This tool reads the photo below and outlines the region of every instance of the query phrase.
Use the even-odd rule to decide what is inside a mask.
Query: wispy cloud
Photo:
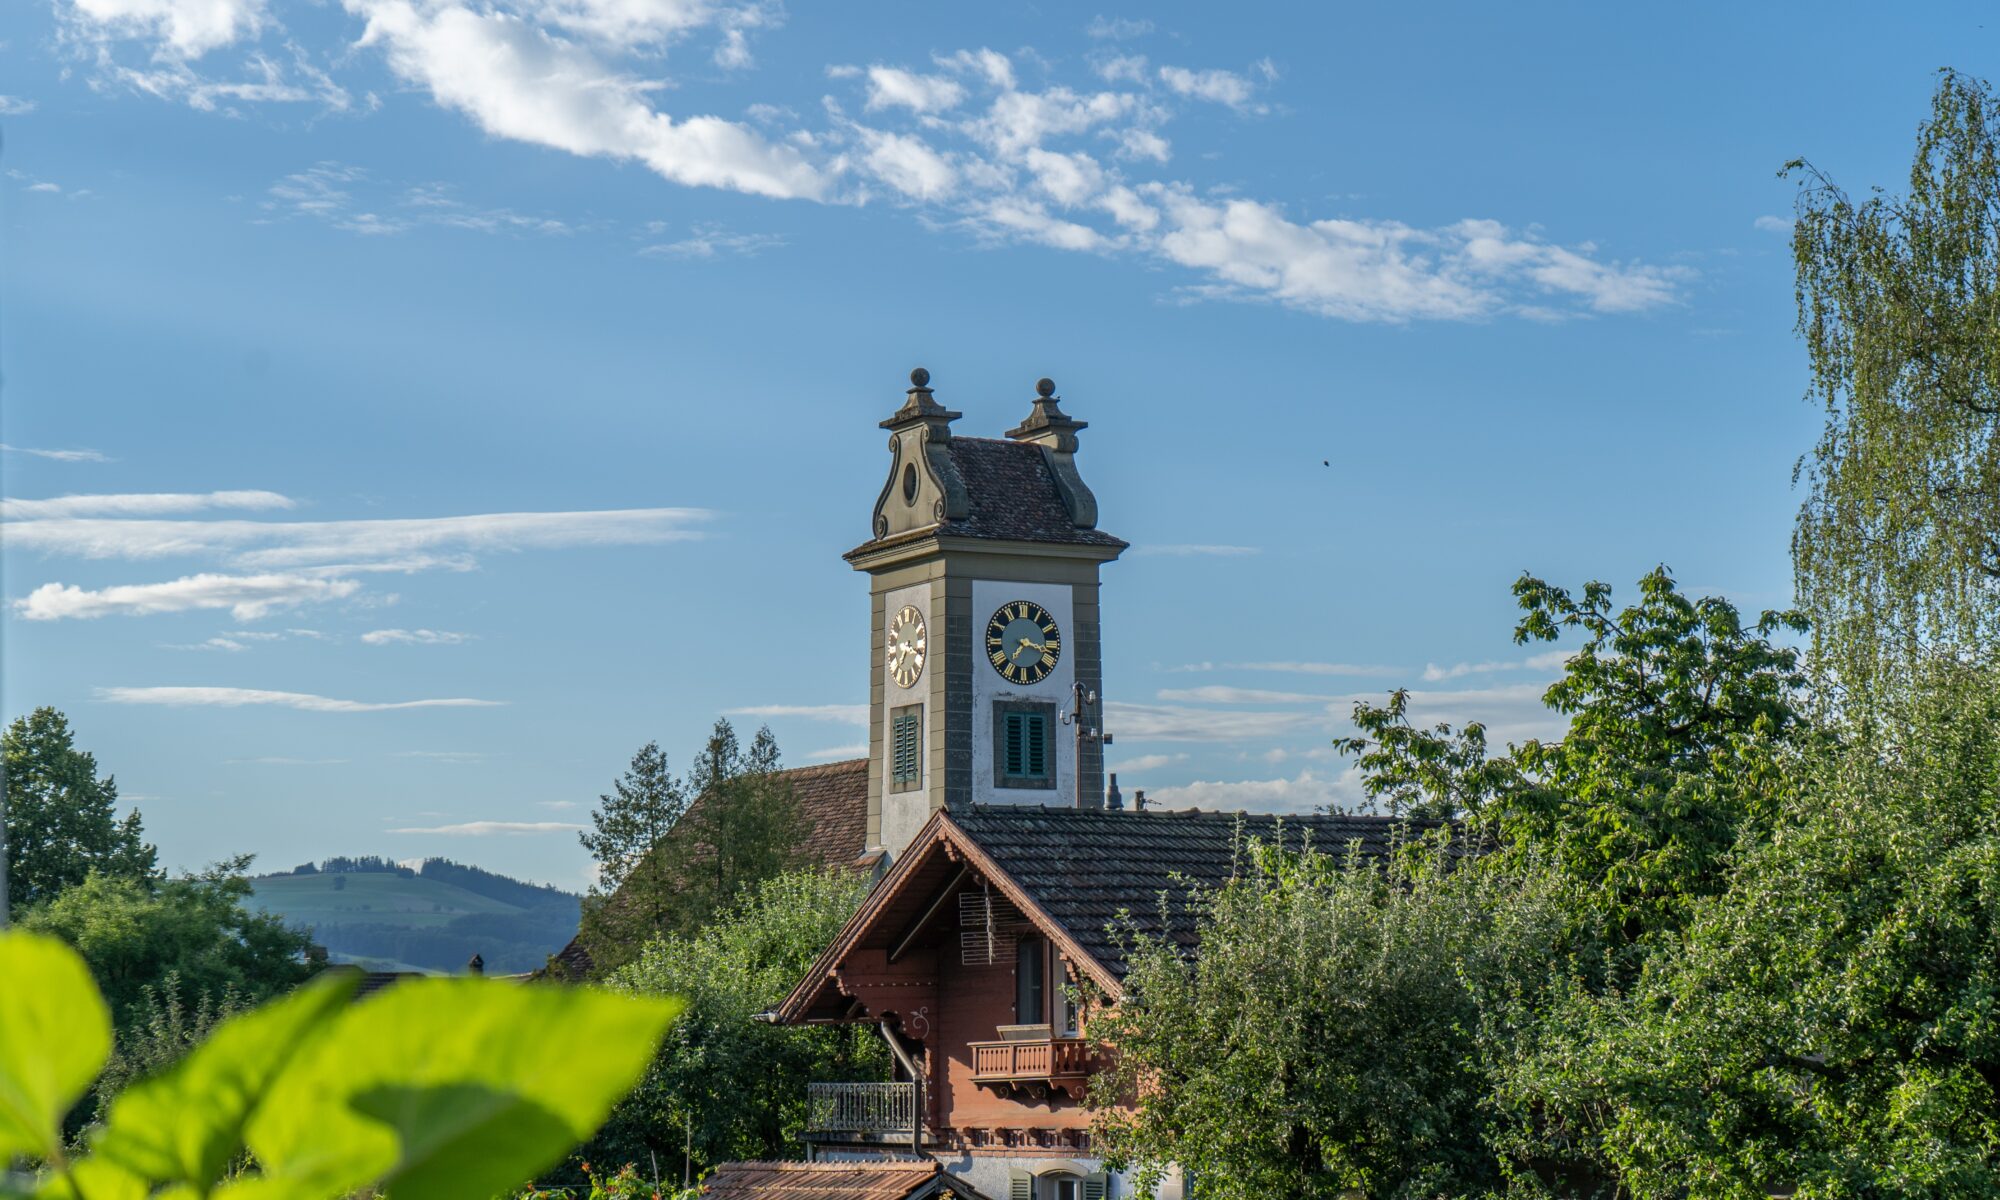
[[[1469,676],[1521,670],[1537,672],[1552,672],[1561,669],[1571,656],[1569,651],[1553,650],[1519,660],[1468,662],[1459,662],[1445,667],[1435,663],[1427,664],[1421,677],[1427,682],[1444,681]]]
[[[1304,661],[1229,662],[1219,663],[1205,661],[1164,668],[1171,673],[1204,673],[1221,670],[1256,671],[1323,676],[1385,677],[1408,674],[1404,668],[1389,665]]]
[[[1301,814],[1323,809],[1341,810],[1356,808],[1365,800],[1365,794],[1348,774],[1330,777],[1309,769],[1291,778],[1236,780],[1200,780],[1189,783],[1148,788],[1149,807],[1182,808],[1288,814]]]
[[[257,489],[200,493],[158,493],[70,495],[47,499],[0,498],[0,518],[17,521],[87,517],[146,517],[214,510],[294,509],[295,501],[281,494]]]
[[[410,750],[398,752],[396,756],[404,758],[416,758],[462,765],[477,763],[485,760],[488,756],[482,752]]]
[[[229,765],[320,766],[345,764],[351,760],[343,758],[309,758],[282,756],[261,756],[257,757],[229,759],[224,762]]]
[[[856,758],[866,756],[869,750],[867,743],[856,743],[852,744],[824,748],[810,752],[806,757],[811,761],[820,762]]]
[[[423,827],[393,827],[387,832],[401,834],[480,837],[502,835],[540,834],[577,831],[584,827],[578,824],[552,821],[510,821],[483,820],[469,822]]]
[[[793,717],[866,726],[868,722],[868,706],[831,704],[827,705],[762,705],[738,707],[725,710],[725,716]]]
[[[1753,221],[1753,227],[1760,231],[1789,236],[1794,232],[1795,223],[1792,219],[1773,215],[1760,215]]]
[[[1224,743],[1281,736],[1307,730],[1332,728],[1333,721],[1325,712],[1251,711],[1140,705],[1114,701],[1106,703],[1105,728],[1123,742],[1164,741]]]
[[[1124,40],[1140,37],[1152,33],[1155,27],[1151,19],[1115,18],[1098,15],[1093,18],[1085,28],[1086,36],[1099,39]]]
[[[111,703],[176,707],[222,707],[273,706],[305,711],[350,713],[432,708],[498,707],[506,702],[468,698],[445,698],[384,702],[367,702],[333,698],[305,693],[225,687],[191,686],[121,687],[96,688],[96,698]]]
[[[1262,552],[1259,547],[1225,544],[1189,543],[1156,543],[1134,546],[1132,554],[1144,556],[1208,557],[1238,557],[1255,555]]]
[[[360,640],[365,644],[377,646],[396,644],[444,645],[460,644],[472,639],[472,635],[463,633],[425,629],[379,629],[361,634]]]
[[[283,176],[269,186],[258,205],[259,223],[296,218],[322,221],[340,230],[365,235],[397,235],[428,226],[487,234],[565,236],[578,231],[575,223],[548,215],[526,214],[504,207],[483,207],[460,200],[446,183],[425,183],[407,187],[377,181],[362,167],[324,160],[305,169]]]
[[[654,544],[702,538],[698,525],[713,515],[698,508],[650,508],[600,511],[496,513],[452,517],[302,522],[139,520],[80,518],[33,519],[10,522],[4,534],[13,548],[96,559],[148,559],[188,555],[221,556],[245,567],[293,567],[314,564],[408,562],[441,566],[423,555],[459,552],[496,552],[595,546]]]
[[[0,95],[0,116],[13,116],[26,115],[33,112],[37,107],[37,102],[33,100],[9,95]]]
[[[1186,753],[1140,755],[1118,761],[1110,765],[1110,769],[1120,773],[1137,773],[1156,770],[1184,761],[1189,757]]]
[[[94,619],[112,615],[135,616],[208,609],[228,609],[236,620],[255,620],[281,608],[340,600],[353,596],[362,587],[358,581],[294,573],[272,573],[247,576],[200,574],[157,584],[121,585],[94,590],[53,582],[39,586],[13,604],[16,612],[27,620]],[[212,638],[212,649],[241,650],[242,643]]]
[[[89,449],[51,449],[23,447],[0,444],[0,452],[20,454],[57,461],[103,463],[113,461],[98,451]]]
[[[537,806],[554,810],[567,810],[579,807],[578,802],[571,800],[550,800],[537,802]]]
[[[1203,686],[1183,689],[1163,689],[1156,693],[1156,698],[1164,702],[1239,704],[1291,704],[1310,703],[1321,704],[1337,699],[1333,696],[1228,686]]]
[[[724,257],[750,257],[785,244],[785,239],[781,235],[760,233],[736,233],[721,225],[706,224],[694,227],[688,237],[671,242],[651,244],[641,248],[640,253],[648,256],[681,259],[709,260]]]

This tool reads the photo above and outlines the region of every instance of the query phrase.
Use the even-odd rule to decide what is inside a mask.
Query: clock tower
[[[955,437],[950,424],[962,415],[936,402],[927,370],[917,368],[904,402],[880,427],[888,431],[889,474],[873,510],[871,539],[844,555],[852,567],[871,576],[871,657],[868,846],[895,856],[936,809],[992,803],[1098,806],[1103,800],[1103,759],[1098,733],[1102,687],[1098,567],[1117,558],[1128,544],[1097,529],[1096,501],[1075,467],[1081,423],[1063,412],[1050,379],[1039,380],[1030,415],[1001,439]]]

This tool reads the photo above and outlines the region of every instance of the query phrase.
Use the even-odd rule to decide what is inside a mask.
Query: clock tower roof
[[[1076,432],[1086,426],[1059,411],[1052,381],[1041,379],[1031,416],[1004,438],[967,438],[950,433],[949,422],[961,415],[932,401],[929,373],[921,368],[914,372],[908,402],[882,425],[898,432],[921,427],[922,454],[903,455],[900,461],[925,468],[940,498],[924,513],[933,519],[922,525],[884,519],[896,513],[893,494],[900,477],[893,475],[876,507],[875,537],[845,555],[850,560],[932,538],[963,538],[1097,548],[1113,558],[1129,544],[1097,527],[1096,501],[1075,468]],[[903,495],[914,503],[920,485],[914,472]]]

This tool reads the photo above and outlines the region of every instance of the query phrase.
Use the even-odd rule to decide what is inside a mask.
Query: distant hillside
[[[551,887],[531,884],[438,857],[409,868],[380,857],[336,858],[253,879],[253,905],[309,928],[336,959],[374,966],[459,972],[474,954],[482,956],[488,973],[513,973],[538,968],[573,936],[579,923],[579,897]]]

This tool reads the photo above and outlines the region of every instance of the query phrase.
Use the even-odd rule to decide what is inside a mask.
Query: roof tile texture
[[[721,1164],[705,1183],[702,1195],[713,1200],[904,1200],[914,1194],[928,1194],[939,1171],[937,1163],[929,1161],[824,1162],[816,1163],[757,1161]]]
[[[1107,928],[1126,911],[1137,928],[1155,936],[1170,927],[1175,943],[1192,948],[1197,942],[1193,920],[1185,919],[1189,884],[1211,887],[1225,883],[1239,868],[1241,843],[1251,838],[1297,847],[1309,838],[1316,848],[1338,854],[1354,843],[1364,855],[1385,855],[1395,843],[1435,824],[1361,815],[1274,815],[1168,810],[1132,812],[1007,805],[979,805],[951,813],[951,819],[1085,949],[1119,977],[1125,973],[1124,959]],[[1167,894],[1170,919],[1162,923],[1161,894]]]

